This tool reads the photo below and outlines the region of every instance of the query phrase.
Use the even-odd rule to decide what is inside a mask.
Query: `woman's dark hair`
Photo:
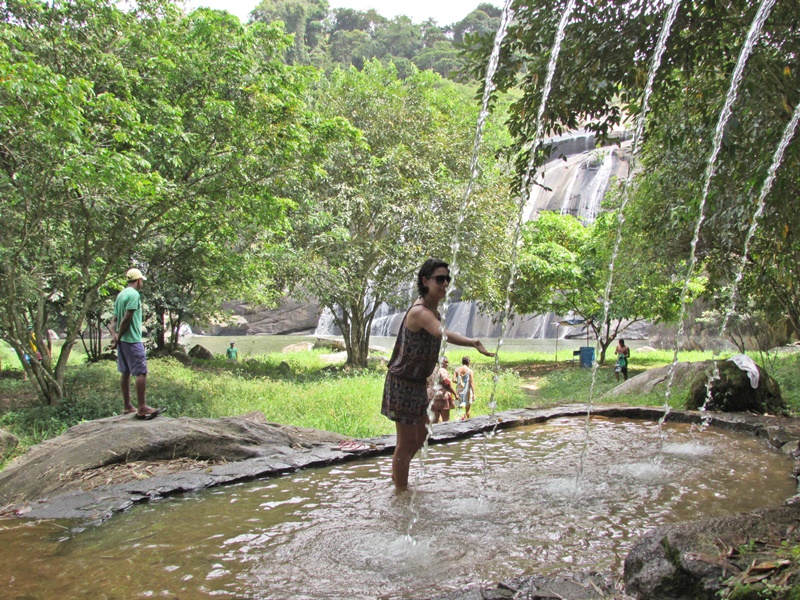
[[[625,341],[624,339],[620,339],[619,341],[620,345],[625,345]]]
[[[465,365],[469,365],[470,363],[470,359],[468,356],[464,356],[462,359],[462,364]]]
[[[419,296],[423,296],[428,293],[429,288],[423,284],[423,278],[431,278],[434,271],[442,267],[449,268],[449,264],[437,259],[430,258],[424,262],[418,273],[417,280],[417,284]]]

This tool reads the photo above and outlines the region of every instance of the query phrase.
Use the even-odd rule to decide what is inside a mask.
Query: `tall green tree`
[[[754,206],[778,141],[800,97],[800,5],[792,0],[777,0],[747,64],[739,94],[729,121],[704,209],[704,217],[696,249],[690,245],[699,219],[705,176],[715,130],[734,68],[759,3],[737,0],[721,3],[710,0],[683,0],[672,30],[653,89],[639,164],[626,212],[626,231],[643,232],[632,236],[628,247],[635,256],[643,256],[633,244],[653,245],[675,267],[674,278],[684,280],[691,252],[696,251],[698,271],[708,276],[707,299],[721,307],[730,303],[729,293],[742,257],[747,265],[741,291],[761,298],[757,305],[773,310],[772,319],[788,318],[796,335],[800,335],[795,299],[800,297],[797,274],[796,201],[800,185],[797,143],[789,146],[747,256],[743,257],[744,241],[754,213]],[[558,133],[584,127],[604,137],[640,110],[649,64],[669,4],[661,0],[612,0],[608,2],[578,3],[566,31],[543,123],[545,131]],[[529,161],[535,121],[557,25],[567,0],[539,0],[515,4],[516,15],[503,47],[496,79],[499,90],[521,89],[521,97],[512,107],[509,127],[514,136],[520,175]],[[465,36],[474,76],[483,72],[491,47],[491,36]],[[550,150],[539,145],[534,163],[541,164]],[[739,302],[740,307],[755,305],[751,302]]]
[[[544,212],[537,220],[525,223],[519,261],[519,274],[515,281],[511,296],[515,310],[524,313],[553,313],[564,316],[576,316],[582,319],[600,345],[599,363],[604,364],[607,348],[633,324],[645,320],[653,321],[672,320],[678,312],[682,283],[671,278],[671,265],[667,265],[652,252],[648,261],[633,260],[626,250],[615,259],[614,276],[617,284],[611,296],[607,315],[604,304],[604,293],[616,234],[615,215],[611,212],[604,213],[595,222],[584,225],[575,216]],[[696,295],[702,288],[702,282],[694,281],[691,290]]]
[[[453,26],[453,38],[455,43],[459,44],[463,42],[466,35],[472,34],[479,35],[487,34],[494,35],[499,27],[500,21],[501,10],[490,4],[485,3],[481,4],[464,18]]]
[[[297,173],[298,162],[312,168],[328,130],[305,111],[302,91],[312,73],[288,67],[280,59],[289,41],[279,28],[260,24],[245,29],[234,16],[202,9],[186,16],[169,1],[149,1],[124,9],[111,0],[68,0],[53,3],[26,0],[3,4],[0,35],[0,215],[5,225],[0,235],[0,334],[21,356],[28,344],[27,326],[31,326],[39,344],[56,310],[66,335],[57,364],[44,357],[28,366],[39,395],[51,403],[64,398],[64,375],[70,352],[90,312],[98,313],[100,299],[112,291],[132,261],[156,264],[149,252],[156,240],[179,240],[181,248],[208,246],[214,239],[206,232],[230,228],[243,214],[260,225],[236,233],[283,229],[286,204],[279,193]]]
[[[275,21],[283,21],[285,31],[293,36],[293,42],[291,46],[286,52],[286,59],[289,64],[310,64],[310,53],[319,46],[323,39],[324,21],[327,16],[329,8],[327,0],[262,0],[254,9],[251,14],[251,21],[269,24]]]
[[[324,174],[307,190],[294,221],[296,225],[293,247],[303,249],[295,261],[302,274],[297,281],[335,315],[336,323],[343,333],[350,365],[366,366],[371,323],[382,301],[398,306],[407,304],[417,268],[427,258],[435,255],[449,260],[458,210],[469,175],[469,160],[477,110],[468,93],[430,72],[417,72],[403,81],[391,66],[386,67],[377,61],[369,61],[361,72],[354,68],[336,71],[320,85],[318,100],[320,110],[328,111],[328,117],[346,117],[359,135],[332,145]],[[496,189],[477,181],[472,206],[462,232],[465,249],[485,243],[499,229],[504,233],[508,215],[506,197],[491,197]],[[463,252],[461,270],[480,269],[482,264],[474,254]],[[494,247],[487,244],[488,254],[481,259],[491,260],[495,249],[502,253],[504,235],[493,237]],[[486,150],[485,178],[492,180],[491,150]]]

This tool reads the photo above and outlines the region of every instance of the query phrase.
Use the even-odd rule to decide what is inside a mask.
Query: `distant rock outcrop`
[[[273,309],[255,306],[242,302],[223,302],[223,309],[232,312],[232,318],[227,322],[214,323],[194,328],[199,332],[211,335],[238,335],[270,334],[277,335],[302,334],[312,334],[316,329],[321,309],[317,303],[311,302],[302,302],[288,297],[280,300],[278,307]]]

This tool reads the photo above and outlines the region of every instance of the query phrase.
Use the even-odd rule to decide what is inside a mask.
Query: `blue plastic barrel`
[[[592,345],[588,347],[580,347],[579,350],[580,353],[579,358],[580,366],[583,367],[591,368],[593,364],[595,355],[595,349]]]

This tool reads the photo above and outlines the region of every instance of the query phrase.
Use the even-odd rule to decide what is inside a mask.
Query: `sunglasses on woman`
[[[450,283],[451,281],[451,276],[449,275],[437,275],[430,278],[434,280],[438,283],[436,284],[443,285],[446,281],[446,283]]]

